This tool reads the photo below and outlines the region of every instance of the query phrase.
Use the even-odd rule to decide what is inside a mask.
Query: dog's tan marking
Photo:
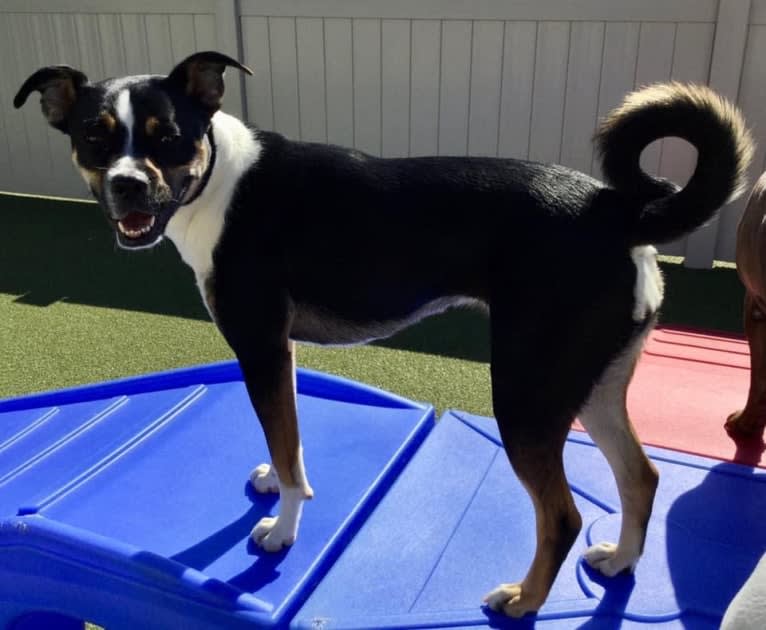
[[[163,172],[164,181],[170,186],[173,191],[178,191],[187,177],[191,176],[193,180],[184,196],[184,200],[189,199],[194,195],[201,181],[202,176],[207,168],[210,160],[210,152],[209,145],[201,139],[195,142],[195,153],[192,159],[188,162],[181,165],[165,168]]]
[[[79,163],[76,149],[73,149],[72,154],[72,160],[75,165],[88,186],[98,195],[100,194],[103,188],[104,171],[96,169],[91,169],[84,167]]]
[[[145,122],[145,133],[149,136],[153,135],[160,123],[158,118],[154,116],[148,116]]]
[[[111,113],[104,111],[99,115],[99,119],[102,124],[110,133],[113,132],[117,124],[117,121]]]
[[[164,185],[167,185],[161,168],[156,165],[150,158],[144,158],[143,165],[149,174],[150,178]]]

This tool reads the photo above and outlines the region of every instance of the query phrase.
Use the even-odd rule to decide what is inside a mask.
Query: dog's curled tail
[[[740,111],[724,98],[705,86],[671,82],[652,85],[629,94],[621,105],[610,113],[602,123],[595,136],[597,149],[600,153],[604,177],[609,185],[640,204],[639,215],[632,225],[631,239],[634,245],[669,242],[683,236],[711,219],[720,206],[740,195],[747,185],[746,175],[753,153],[753,142]],[[663,179],[650,176],[641,170],[639,161],[642,150],[654,140],[670,136],[681,137],[693,145],[698,153],[695,171],[683,190]]]

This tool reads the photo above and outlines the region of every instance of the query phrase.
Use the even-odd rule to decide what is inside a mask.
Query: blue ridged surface
[[[660,471],[660,482],[644,554],[634,577],[623,575],[609,580],[584,567],[579,556],[592,543],[617,540],[619,529],[619,500],[613,477],[603,456],[583,434],[572,432],[565,449],[565,467],[584,526],[537,618],[515,623],[481,607],[481,597],[500,583],[521,580],[534,554],[535,537],[534,512],[528,496],[512,472],[501,445],[495,421],[459,412],[447,413],[293,621],[293,628],[349,629],[491,627],[613,628],[618,627],[717,628],[727,605],[766,549],[766,529],[762,524],[766,508],[766,472],[655,448],[646,449]]]
[[[0,621],[6,622],[25,611],[47,609],[93,621],[110,628],[267,627],[285,625],[416,449],[433,424],[433,409],[353,382],[300,370],[298,401],[307,470],[317,498],[305,505],[299,541],[288,551],[269,555],[247,542],[251,528],[263,516],[277,513],[278,496],[253,494],[247,480],[252,467],[269,459],[265,442],[235,364],[225,363],[21,398],[0,402],[0,515],[7,517],[0,524]]]
[[[583,434],[572,432],[565,451],[565,465],[585,526],[538,616],[513,622],[481,608],[481,596],[501,582],[521,579],[533,556],[535,539],[532,504],[507,463],[494,421],[460,412],[447,412],[433,430],[433,409],[353,382],[304,371],[299,374],[299,406],[307,469],[317,497],[306,504],[299,539],[289,551],[267,555],[248,543],[249,530],[262,515],[277,513],[278,497],[252,494],[246,479],[252,467],[269,457],[236,364],[231,362],[0,401],[0,622],[27,619],[17,630],[77,627],[56,614],[94,621],[112,630],[166,628],[415,628],[535,627],[548,628],[716,628],[728,603],[766,549],[766,472],[655,448],[646,449],[662,474],[644,555],[634,577],[604,578],[583,567],[579,556],[590,543],[618,538],[619,502],[612,475],[602,455]],[[31,611],[47,611],[48,617],[22,617]]]

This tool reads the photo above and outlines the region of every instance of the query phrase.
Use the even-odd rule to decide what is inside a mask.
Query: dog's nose
[[[110,181],[110,186],[113,196],[122,199],[138,199],[146,196],[148,191],[148,186],[146,182],[140,179],[128,176],[120,175],[113,177]]]

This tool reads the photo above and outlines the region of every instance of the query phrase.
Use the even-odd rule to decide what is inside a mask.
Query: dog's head
[[[225,55],[215,52],[203,52],[192,55],[176,66],[168,76],[134,76],[91,83],[83,73],[68,66],[53,66],[41,68],[26,80],[14,99],[14,107],[21,108],[32,91],[40,91],[43,114],[52,126],[71,137],[72,158],[116,233],[118,244],[127,249],[151,247],[160,241],[166,226],[175,211],[194,196],[211,164],[212,146],[207,135],[213,114],[220,108],[224,90],[223,76],[226,66],[232,66],[251,74],[249,69]]]

